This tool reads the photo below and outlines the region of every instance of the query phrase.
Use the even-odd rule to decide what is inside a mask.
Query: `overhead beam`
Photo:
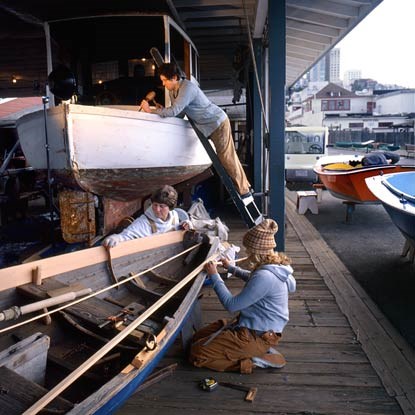
[[[287,18],[286,24],[286,28],[300,30],[306,32],[319,35],[323,35],[328,37],[335,38],[340,35],[340,30],[330,27],[307,23],[292,19]]]
[[[332,41],[332,37],[327,36],[318,34],[311,33],[307,31],[299,30],[291,28],[287,28],[287,37],[298,39],[300,41],[305,41],[311,43],[311,42],[320,45],[324,45],[331,44]],[[287,22],[288,26],[289,22]]]
[[[243,34],[247,37],[247,32],[245,27],[241,26],[237,26],[235,27],[222,27],[215,29],[213,33],[216,35],[224,36],[235,35],[239,35]],[[191,34],[192,32],[192,40],[195,38],[199,37],[208,36],[212,36],[212,30],[211,30],[204,28],[196,29],[198,28],[193,28]]]
[[[305,48],[303,48],[292,45],[287,44],[287,56],[302,56],[308,59],[314,59],[320,55],[322,51],[312,50]]]
[[[191,28],[201,28],[235,26],[241,25],[241,20],[243,19],[219,19],[215,20],[204,20],[192,21],[186,22],[186,28],[190,29]]]
[[[348,19],[358,17],[358,7],[347,5],[326,0],[287,0],[287,6],[295,7],[296,8],[311,12],[320,13],[326,15],[330,15]]]
[[[319,44],[302,39],[300,39],[293,37],[287,36],[286,40],[286,44],[290,46],[290,48],[295,46],[295,47],[307,50],[312,50],[321,52],[325,50],[326,46],[326,44]]]
[[[180,15],[183,20],[197,19],[208,18],[234,17],[238,17],[245,18],[245,13],[243,9],[235,8],[228,8],[226,9],[214,9],[207,11],[195,11],[181,12]]]
[[[192,32],[192,39],[194,42],[203,41],[201,42],[208,41],[209,41],[216,38],[221,39],[219,40],[227,42],[225,41],[243,40],[247,42],[248,41],[248,37],[246,33],[232,34],[225,36],[216,33],[216,31],[211,31],[210,37],[209,35],[199,36],[195,36]]]
[[[173,0],[174,5],[178,8],[191,7],[200,7],[217,6],[221,6],[228,5],[242,7],[242,0],[227,0],[226,2],[222,0]],[[245,4],[252,6],[255,4],[255,0],[245,0]]]
[[[308,62],[312,62],[319,56],[315,57],[303,56],[303,55],[291,52],[288,50],[287,49],[286,56],[294,60]]]
[[[340,18],[333,16],[316,13],[303,10],[292,7],[287,7],[287,19],[294,19],[306,23],[319,25],[324,26],[335,29],[346,29],[349,23],[347,19]]]

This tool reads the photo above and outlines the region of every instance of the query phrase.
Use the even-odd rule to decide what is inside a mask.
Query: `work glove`
[[[109,236],[103,241],[103,246],[107,247],[108,248],[112,248],[116,246],[121,242],[124,240],[122,236],[118,234],[114,234]]]
[[[185,220],[180,223],[180,229],[189,230],[193,230],[194,228],[192,222],[189,220]]]

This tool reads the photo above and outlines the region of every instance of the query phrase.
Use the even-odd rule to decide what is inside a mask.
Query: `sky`
[[[403,87],[415,88],[415,0],[384,0],[340,42],[335,46],[340,48],[340,76],[343,80],[344,71],[355,69],[361,70],[362,78],[371,78],[383,84],[396,84]]]

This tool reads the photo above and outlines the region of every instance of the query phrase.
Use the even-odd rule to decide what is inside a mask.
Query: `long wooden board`
[[[53,276],[100,263],[108,262],[108,255],[105,247],[101,246],[48,258],[6,268],[0,269],[0,291],[12,288],[32,282],[33,274],[33,270],[39,268],[41,279],[53,277]],[[140,252],[183,241],[183,231],[170,232],[124,242],[111,249],[111,255],[113,259]]]

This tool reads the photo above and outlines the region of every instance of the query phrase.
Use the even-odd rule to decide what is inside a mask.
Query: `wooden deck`
[[[256,369],[252,375],[241,375],[237,373],[220,373],[195,368],[186,362],[184,353],[177,344],[162,361],[161,367],[176,362],[180,363],[173,375],[132,396],[118,413],[124,415],[141,413],[152,414],[252,414],[256,413],[267,414],[415,414],[415,354],[356,283],[348,271],[304,216],[296,213],[294,204],[287,199],[286,206],[287,217],[286,252],[292,258],[297,284],[297,292],[290,297],[290,319],[278,349],[286,356],[287,364],[283,369]],[[220,386],[212,392],[205,392],[198,388],[198,382],[206,376],[212,376],[219,381],[238,383],[259,388],[253,404],[244,401],[244,392]],[[228,316],[210,288],[204,287],[202,303],[204,323]],[[231,229],[230,241],[241,247],[241,239],[246,229],[242,223],[234,219],[225,221]],[[236,293],[242,285],[239,280],[231,280],[227,284]]]

